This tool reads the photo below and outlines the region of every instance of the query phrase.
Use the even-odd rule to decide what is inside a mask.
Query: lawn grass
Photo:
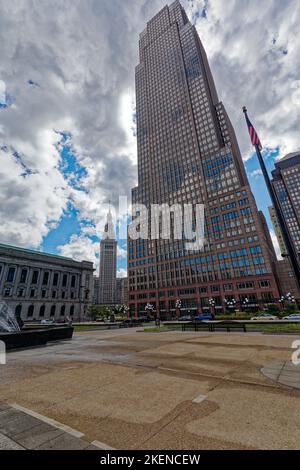
[[[285,324],[281,325],[246,325],[247,331],[260,331],[264,333],[278,334],[283,333],[289,333],[300,334],[300,324]]]
[[[96,325],[73,325],[74,329],[74,332],[86,331],[93,330],[102,330],[106,328],[104,326]]]
[[[144,328],[144,332],[147,333],[165,333],[169,331],[180,330],[181,330],[181,325],[173,325],[172,327],[166,326],[155,326],[147,328]]]
[[[294,334],[300,334],[300,324],[270,325],[252,324],[254,325],[246,325],[247,332],[259,332],[269,334],[283,334],[287,333]],[[144,332],[149,333],[157,333],[164,332],[177,331],[181,330],[181,325],[173,325],[175,324],[169,326],[153,327],[144,328]],[[192,331],[195,328],[191,327]]]

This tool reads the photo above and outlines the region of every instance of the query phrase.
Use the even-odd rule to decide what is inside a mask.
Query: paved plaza
[[[300,388],[300,366],[291,366],[292,342],[298,337],[289,335],[265,335],[254,333],[211,333],[177,332],[145,333],[141,330],[126,329],[75,333],[72,341],[54,343],[42,348],[12,352],[7,355],[7,365],[0,368],[0,448],[95,449],[99,448],[134,449],[300,449]]]

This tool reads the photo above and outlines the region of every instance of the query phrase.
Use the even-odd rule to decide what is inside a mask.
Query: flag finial
[[[246,106],[242,106],[244,107],[242,109],[244,113],[247,113],[247,109]]]

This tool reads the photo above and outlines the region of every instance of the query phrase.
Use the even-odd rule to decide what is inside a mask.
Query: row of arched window
[[[60,306],[60,310],[56,308],[56,305],[52,305],[50,311],[50,317],[54,317],[58,311],[60,312],[60,316],[64,316],[67,314],[65,305]],[[37,313],[35,306],[32,304],[28,306],[27,313],[27,317],[33,317],[35,313]],[[38,316],[40,317],[44,317],[45,315],[46,307],[45,305],[41,305],[38,312]],[[20,316],[22,312],[22,305],[20,304],[16,306],[15,310],[15,314],[16,316]],[[72,316],[74,315],[74,311],[75,309],[74,305],[71,305],[69,311],[69,315]]]

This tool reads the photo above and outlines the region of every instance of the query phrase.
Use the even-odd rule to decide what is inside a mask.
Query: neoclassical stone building
[[[93,263],[86,261],[78,262],[66,257],[0,244],[0,299],[5,300],[15,313],[21,313],[22,320],[62,319],[69,317],[75,320],[86,318],[89,313],[89,308],[92,303],[93,295]]]

